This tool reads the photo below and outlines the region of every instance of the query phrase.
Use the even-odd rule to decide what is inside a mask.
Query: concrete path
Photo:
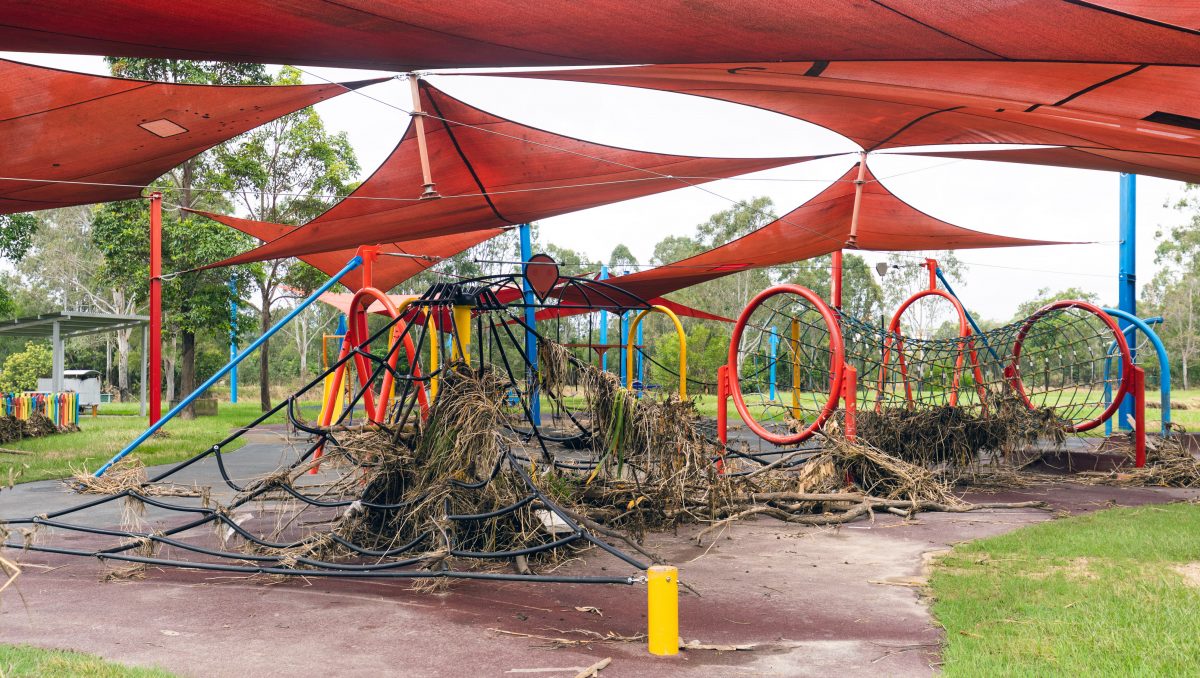
[[[614,658],[602,678],[669,676],[921,676],[935,672],[941,634],[918,596],[925,557],[960,541],[1001,533],[1052,517],[1043,511],[1000,511],[962,514],[922,514],[910,523],[890,515],[837,528],[803,528],[768,520],[740,522],[703,547],[688,539],[696,530],[650,536],[647,545],[680,566],[683,579],[703,595],[681,595],[681,636],[708,644],[754,644],[752,651],[688,651],[675,658],[651,658],[642,642],[600,641],[559,648],[550,638],[633,637],[645,631],[645,586],[614,586],[464,582],[441,594],[416,593],[403,581],[310,579],[276,583],[199,571],[151,570],[143,581],[101,583],[105,567],[90,559],[6,551],[5,557],[19,560],[26,571],[0,600],[0,641],[80,650],[130,664],[162,666],[183,676],[374,676],[569,677],[602,658]],[[973,498],[982,501],[1046,500],[1075,514],[1107,507],[1196,498],[1200,492],[1049,484]],[[0,515],[39,513],[78,501],[57,483],[34,483],[0,491]],[[227,457],[234,474],[249,477],[264,466],[271,468],[290,452],[262,439]],[[561,574],[627,573],[613,559],[593,551],[559,569]],[[211,482],[212,469],[193,470]]]

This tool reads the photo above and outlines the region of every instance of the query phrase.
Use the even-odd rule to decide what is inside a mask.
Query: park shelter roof
[[[387,291],[423,271],[435,265],[442,259],[453,256],[477,244],[503,233],[505,229],[491,228],[464,233],[426,238],[383,245],[373,265],[372,286]],[[293,230],[291,226],[234,217],[196,210],[186,210],[214,220],[264,241],[274,240]],[[331,276],[339,272],[356,253],[356,247],[328,252],[303,255],[298,258]],[[361,279],[352,273],[342,279],[341,283],[355,292],[362,287]]]
[[[420,87],[432,181],[441,197],[422,200],[423,178],[416,134],[412,125],[380,168],[348,197],[312,221],[260,247],[214,265],[227,265],[340,250],[362,244],[398,244],[416,239],[503,227],[811,159],[807,157],[761,158],[703,158],[643,152],[584,141],[534,128],[481,111],[423,82]]]
[[[684,260],[606,280],[609,284],[641,297],[657,296],[745,270],[796,262],[846,248],[851,230],[859,168],[857,163],[833,185],[791,212],[736,240]],[[989,234],[956,226],[927,215],[899,199],[876,179],[868,167],[864,169],[856,237],[857,249],[891,251],[980,248],[1064,244]]]
[[[114,0],[40,0],[36,2],[4,2],[0,18],[0,43],[10,50],[398,69],[453,67],[832,60],[1021,60],[1193,64],[1200,62],[1200,12],[1193,3],[1146,0],[956,0],[952,3],[923,0],[823,0],[819,2],[748,0],[708,3],[685,0],[594,0],[589,2],[481,0],[433,3],[414,0],[342,0],[336,3],[300,0]]]
[[[1111,169],[1200,182],[1200,104],[1194,94],[1200,90],[1200,67],[1113,63],[1038,63],[874,61],[866,62],[737,63],[647,66],[506,73],[515,76],[639,87],[706,97],[752,106],[798,118],[840,133],[867,150],[958,144],[1003,144],[1060,146],[1068,150],[1040,154],[1041,160],[1071,167]]]
[[[137,197],[145,186],[180,163],[221,142],[278,117],[375,81],[341,84],[282,86],[224,86],[169,84],[89,75],[0,60],[0,148],[3,154],[0,184],[0,214],[28,211]]]
[[[57,323],[60,339],[131,328],[146,324],[150,319],[146,316],[73,311],[60,311],[8,320],[0,321],[0,335],[51,339]]]

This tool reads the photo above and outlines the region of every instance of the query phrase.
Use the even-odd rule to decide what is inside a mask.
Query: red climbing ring
[[[1110,330],[1117,345],[1121,363],[1121,379],[1119,387],[1105,410],[1097,417],[1080,424],[1069,423],[1064,427],[1071,432],[1083,432],[1097,427],[1110,418],[1117,412],[1123,399],[1132,387],[1134,367],[1129,347],[1124,335],[1113,318],[1098,307],[1087,302],[1072,300],[1065,300],[1051,303],[1043,307],[1025,320],[1014,341],[1012,362],[1005,370],[1005,376],[1024,403],[1032,410],[1035,406],[1027,395],[1021,376],[1019,362],[1024,341],[1029,332],[1037,321],[1053,311],[1064,309],[1077,308],[1088,312],[1099,318]]]
[[[762,439],[777,445],[795,445],[811,437],[835,411],[839,401],[844,377],[845,361],[843,340],[836,314],[817,294],[806,288],[791,283],[768,288],[753,298],[739,316],[733,330],[728,356],[728,369],[729,393],[741,418],[751,430]],[[831,380],[828,400],[815,420],[801,431],[788,435],[775,434],[765,428],[751,416],[743,397],[738,368],[738,350],[743,333],[751,316],[768,298],[783,294],[792,294],[803,298],[820,313],[829,331],[831,359]]]

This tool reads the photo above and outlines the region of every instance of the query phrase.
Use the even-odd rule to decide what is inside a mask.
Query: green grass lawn
[[[136,415],[137,404],[109,404],[102,407],[100,416],[82,415],[79,420],[80,432],[24,440],[6,444],[5,448],[31,452],[31,455],[17,455],[0,452],[0,482],[7,483],[11,473],[16,483],[70,476],[74,470],[83,469],[93,471],[122,449],[147,428],[147,419]],[[170,463],[186,459],[226,437],[230,431],[252,421],[260,412],[258,402],[233,405],[222,401],[217,417],[201,417],[188,421],[174,419],[165,426],[166,437],[152,437],[133,454],[147,465]],[[244,443],[239,440],[226,447],[226,452],[236,449]],[[269,420],[273,422],[285,421],[282,413]],[[131,414],[112,414],[128,410]]]
[[[163,670],[130,667],[105,661],[97,657],[80,653],[57,650],[48,650],[22,645],[0,645],[0,676],[7,678],[170,678],[174,675]]]
[[[1027,527],[1005,535],[963,544],[938,561],[931,579],[934,615],[947,631],[943,670],[947,676],[1193,676],[1200,670],[1200,614],[1200,505],[1191,503],[1114,509]]]

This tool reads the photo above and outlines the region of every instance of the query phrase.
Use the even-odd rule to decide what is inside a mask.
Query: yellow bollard
[[[662,656],[678,655],[680,642],[678,618],[678,569],[673,566],[656,565],[649,568],[648,573],[648,649],[651,654]]]

